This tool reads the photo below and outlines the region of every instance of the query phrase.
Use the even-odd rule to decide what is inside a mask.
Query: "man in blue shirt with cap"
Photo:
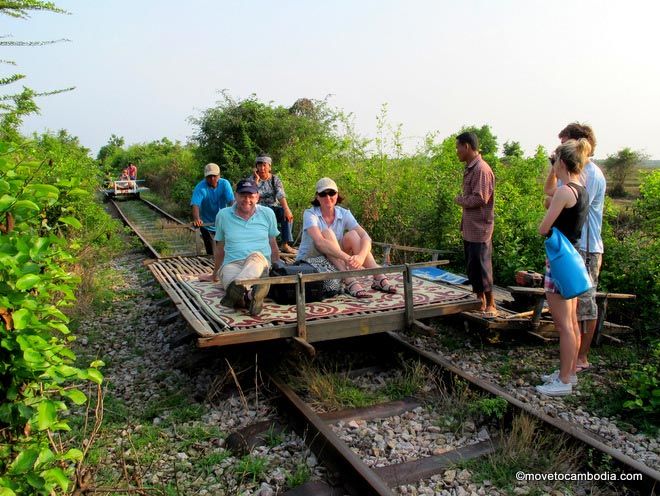
[[[213,227],[218,212],[222,209],[232,204],[234,200],[234,195],[230,183],[225,179],[220,178],[220,169],[218,165],[214,163],[210,163],[205,166],[204,171],[205,179],[201,181],[195,186],[191,200],[193,224],[200,228],[201,235],[205,245],[206,253],[210,255],[213,254],[213,238],[215,234],[215,227]]]

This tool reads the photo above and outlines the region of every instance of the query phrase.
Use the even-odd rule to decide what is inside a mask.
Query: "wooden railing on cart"
[[[432,267],[448,264],[449,260],[436,260],[432,261],[409,264],[385,266],[375,268],[345,271],[293,275],[251,279],[235,280],[237,284],[247,285],[262,284],[296,284],[297,337],[307,342],[307,333],[305,299],[305,284],[310,282],[337,279],[344,279],[354,277],[362,277],[383,274],[403,273],[403,278],[405,322],[407,327],[412,326],[414,319],[414,312],[412,282],[412,270],[419,268]]]

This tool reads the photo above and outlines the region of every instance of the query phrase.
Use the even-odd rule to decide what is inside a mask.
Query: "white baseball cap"
[[[319,180],[316,184],[316,193],[320,193],[327,190],[332,190],[338,193],[338,188],[334,180],[330,178],[324,177]]]
[[[214,163],[207,163],[204,169],[204,173],[205,177],[211,175],[220,175],[220,169],[218,165]]]

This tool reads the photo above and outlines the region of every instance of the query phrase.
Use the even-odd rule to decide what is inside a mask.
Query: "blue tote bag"
[[[580,295],[591,289],[593,285],[582,258],[576,249],[564,235],[555,227],[552,227],[552,233],[545,241],[546,254],[549,261],[550,270],[554,284],[564,298],[570,299]]]

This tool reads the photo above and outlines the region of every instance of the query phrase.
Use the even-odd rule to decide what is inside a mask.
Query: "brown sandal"
[[[357,279],[347,284],[346,290],[350,296],[360,299],[372,298],[373,296],[366,291],[361,285]]]
[[[396,286],[392,285],[388,279],[388,278],[384,276],[377,280],[374,279],[371,286],[372,289],[378,291],[388,294],[396,294],[397,290]]]

